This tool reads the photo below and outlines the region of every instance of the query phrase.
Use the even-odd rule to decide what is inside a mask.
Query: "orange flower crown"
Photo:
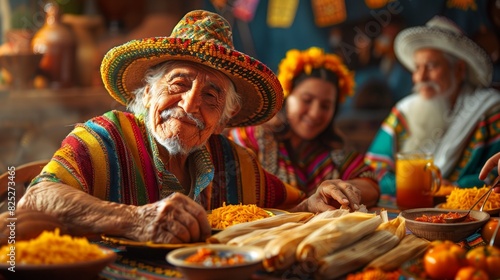
[[[303,51],[292,49],[287,52],[285,57],[280,63],[278,69],[278,78],[283,88],[285,97],[289,95],[292,89],[292,84],[294,79],[303,72],[310,74],[313,69],[323,68],[332,72],[338,76],[339,92],[339,100],[341,103],[345,101],[346,97],[353,95],[355,83],[354,78],[354,73],[347,68],[339,56],[325,53],[321,48],[316,47],[312,47]]]

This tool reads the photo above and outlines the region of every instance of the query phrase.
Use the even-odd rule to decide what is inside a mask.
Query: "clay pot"
[[[76,52],[76,40],[71,28],[61,22],[61,16],[58,5],[50,3],[45,6],[46,18],[45,24],[36,32],[32,40],[32,49],[34,53],[43,55],[40,65],[41,72],[48,79],[50,88],[65,88],[74,86],[76,78],[75,68]]]

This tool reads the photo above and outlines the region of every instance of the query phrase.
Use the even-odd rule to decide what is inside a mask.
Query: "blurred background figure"
[[[435,163],[441,170],[445,184],[455,184],[461,187],[480,186],[484,184],[478,177],[482,164],[500,149],[500,93],[491,87],[493,69],[491,60],[484,50],[470,39],[448,18],[435,16],[426,25],[408,28],[399,33],[395,41],[395,50],[398,60],[413,72],[414,93],[404,98],[396,104],[376,135],[366,155],[365,161],[375,169],[383,194],[395,194],[395,178],[394,170],[396,152],[421,152],[433,154]]]

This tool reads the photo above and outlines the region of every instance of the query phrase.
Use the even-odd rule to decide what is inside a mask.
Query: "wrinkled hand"
[[[349,207],[351,210],[355,210],[359,209],[361,198],[361,191],[353,185],[345,181],[337,179],[333,180],[328,180],[321,183],[314,194],[307,199],[307,207],[309,212],[317,213],[340,208],[342,206]]]
[[[178,193],[174,193],[168,197],[155,203],[145,205],[138,207],[138,224],[139,230],[136,239],[143,241],[151,241],[157,243],[187,243],[203,241],[211,235],[211,229],[207,217],[206,211],[197,203],[185,195]]]

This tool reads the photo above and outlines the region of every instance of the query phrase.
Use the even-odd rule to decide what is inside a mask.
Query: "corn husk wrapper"
[[[366,236],[360,240],[321,259],[319,263],[319,267],[315,275],[317,279],[334,279],[359,269],[366,265],[372,260],[382,255],[398,245],[399,242],[403,239],[406,234],[404,218],[398,216],[396,219],[383,223],[372,233]]]
[[[289,222],[300,222],[304,223],[314,216],[314,214],[309,212],[294,212],[273,216],[268,218],[262,219],[240,224],[233,225],[218,233],[212,236],[207,239],[207,243],[218,243],[225,244],[230,240],[236,237],[241,235],[246,234],[255,230],[272,228]]]
[[[276,235],[266,235],[261,238],[256,237],[248,239],[241,243],[236,246],[254,246],[264,249],[267,244],[271,241],[277,238],[280,238],[280,236]]]
[[[293,222],[289,222],[273,228],[256,230],[240,236],[235,237],[227,242],[228,245],[235,245],[240,246],[251,245],[260,247],[264,248],[265,245],[271,240],[275,238],[280,238],[288,230],[303,224],[305,223]]]
[[[295,262],[295,256],[297,245],[308,235],[319,228],[337,218],[329,218],[331,219],[326,219],[310,221],[304,224],[287,231],[279,238],[275,238],[267,243],[264,249],[264,261],[263,259],[264,268],[269,272],[287,269]]]
[[[393,271],[399,268],[407,261],[413,258],[421,256],[430,246],[430,241],[416,236],[412,234],[407,234],[401,241],[398,245],[386,253],[380,256],[369,263],[365,268],[377,268],[386,271]]]
[[[374,232],[383,221],[381,217],[372,213],[365,213],[353,212],[334,220],[310,234],[298,245],[296,252],[296,258],[299,262],[318,263],[320,259],[332,253],[341,248],[349,245]]]
[[[286,235],[290,232],[283,233],[284,230],[287,230],[300,225],[304,223],[286,223],[284,224],[273,228],[267,229],[255,230],[251,232],[234,238],[227,242],[227,244],[232,245],[236,245],[240,246],[247,245],[251,245],[260,247],[264,248],[267,243],[272,240],[276,238],[282,238],[284,233]],[[309,223],[317,220],[321,220],[328,219],[338,217],[349,214],[349,209],[336,209],[334,210],[326,211],[316,214],[310,219],[306,222]]]
[[[308,222],[312,222],[316,220],[322,220],[327,219],[340,217],[346,215],[350,213],[350,210],[346,208],[340,208],[342,209],[338,209],[330,210],[315,214]]]

